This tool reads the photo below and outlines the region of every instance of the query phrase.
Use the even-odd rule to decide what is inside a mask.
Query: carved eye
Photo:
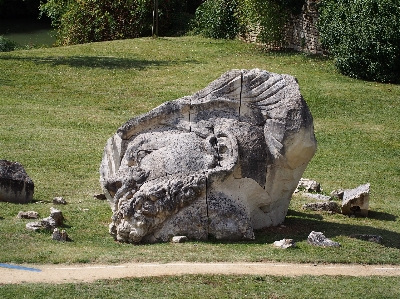
[[[211,145],[211,146],[215,147],[216,146],[218,142],[216,137],[212,136],[214,137],[209,138],[209,142]]]
[[[147,150],[139,150],[136,155],[136,159],[137,163],[140,163],[143,158],[147,155],[151,153],[153,151]]]
[[[219,154],[223,154],[227,152],[228,151],[228,147],[223,143],[218,143],[218,152]]]

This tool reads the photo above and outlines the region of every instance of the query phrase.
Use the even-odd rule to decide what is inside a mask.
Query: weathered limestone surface
[[[16,162],[12,162],[5,160],[0,160],[0,201],[22,204],[31,202],[33,198],[34,190],[34,184],[27,174],[24,168],[20,163]]]
[[[367,216],[369,207],[369,199],[370,185],[369,183],[361,185],[356,188],[352,189],[348,189],[344,190],[342,204],[342,214],[349,215],[355,215]]]
[[[318,232],[312,231],[309,235],[307,240],[309,244],[322,247],[340,247],[340,243],[333,241],[325,237],[322,232]]]
[[[17,218],[22,219],[38,219],[39,217],[39,213],[35,211],[31,211],[23,212],[25,211],[20,211],[17,216]]]
[[[281,239],[283,240],[276,241],[272,244],[276,247],[282,248],[283,249],[292,248],[296,247],[296,242],[292,239]]]
[[[249,70],[233,70],[224,74],[204,89],[190,96],[167,102],[143,115],[133,118],[119,128],[116,134],[107,141],[100,168],[100,182],[113,212],[110,232],[116,240],[134,243],[168,241],[174,236],[186,236],[190,239],[204,240],[211,236],[218,239],[237,240],[254,238],[253,230],[280,224],[284,221],[291,196],[316,149],[316,141],[314,136],[312,116],[300,92],[296,79],[288,75],[281,75],[257,69]]]

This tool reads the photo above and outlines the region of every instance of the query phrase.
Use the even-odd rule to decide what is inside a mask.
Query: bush
[[[61,45],[76,44],[91,42],[130,38],[139,37],[146,29],[150,30],[152,22],[151,20],[152,0],[121,0],[117,1],[113,0],[51,0],[40,6],[41,11],[51,18],[53,26],[58,27],[57,38],[57,44]]]
[[[17,48],[17,44],[14,42],[8,39],[3,37],[4,36],[0,36],[0,52],[7,52],[15,50]]]
[[[196,12],[195,21],[193,25],[193,32],[196,34],[201,34],[208,37],[215,38],[234,38],[240,33],[242,36],[255,27],[260,29],[258,40],[264,43],[274,43],[282,46],[284,43],[284,27],[288,22],[290,16],[300,13],[305,0],[208,0],[199,7]]]
[[[387,82],[400,83],[400,0],[322,0],[319,9],[320,14],[318,25],[322,44],[335,59],[335,63],[340,72],[351,77],[382,82]]]
[[[239,24],[235,14],[238,6],[238,0],[207,0],[197,8],[192,26],[193,33],[202,35],[206,37],[221,39],[232,39],[236,37],[239,31]]]
[[[291,10],[286,6],[282,4],[282,1],[274,0],[245,0],[240,4],[239,14],[241,34],[246,34],[249,29],[257,27],[261,30],[260,31],[257,37],[258,41],[263,43],[274,44],[281,46],[284,44],[284,27],[288,22]]]

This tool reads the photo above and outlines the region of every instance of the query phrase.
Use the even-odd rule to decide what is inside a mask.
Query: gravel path
[[[177,262],[164,264],[150,263],[129,263],[117,265],[81,265],[20,265],[0,264],[0,284],[37,283],[63,283],[92,282],[99,279],[111,279],[131,277],[138,277],[172,275],[195,274],[230,274],[241,275],[245,274],[258,275],[283,275],[288,276],[311,275],[332,275],[365,276],[377,275],[382,276],[400,276],[400,266],[384,265],[353,265],[331,264],[300,264],[278,263],[198,263]]]

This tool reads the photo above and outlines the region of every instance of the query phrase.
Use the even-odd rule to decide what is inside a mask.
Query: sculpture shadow
[[[395,232],[375,227],[340,223],[336,223],[325,221],[322,215],[314,213],[305,213],[292,210],[289,210],[283,226],[271,227],[255,231],[255,240],[251,241],[224,241],[209,239],[210,243],[230,244],[235,243],[262,244],[270,244],[278,240],[287,239],[293,239],[298,242],[307,240],[309,234],[313,231],[323,232],[324,235],[328,238],[334,238],[340,236],[344,236],[351,237],[355,235],[376,235],[381,236],[383,240],[381,244],[382,246],[400,249],[400,233]],[[396,217],[386,213],[373,212],[372,215],[374,219],[377,219],[393,221]]]
[[[328,238],[332,238],[340,236],[346,236],[350,237],[358,234],[375,235],[380,235],[383,239],[381,245],[388,247],[400,249],[400,233],[374,227],[350,224],[334,223],[323,220],[321,215],[312,214],[289,210],[283,226],[265,228],[256,232],[256,240],[253,242],[262,244],[269,243],[286,238],[294,239],[297,241],[307,240],[308,236],[311,231],[315,231],[322,232]],[[383,220],[388,218],[392,221],[397,218],[395,216],[385,213],[380,213],[376,212],[371,214],[379,217]]]
[[[385,221],[395,221],[397,220],[397,216],[388,213],[382,212],[372,211],[368,211],[368,218]]]
[[[54,66],[63,65],[79,68],[84,67],[108,69],[132,69],[143,70],[149,67],[159,67],[191,63],[194,64],[200,63],[196,60],[179,60],[175,61],[169,60],[149,60],[130,58],[126,58],[107,56],[58,56],[38,57],[12,56],[10,55],[1,57],[0,59],[7,60],[24,60],[33,62],[37,64],[49,64]]]

